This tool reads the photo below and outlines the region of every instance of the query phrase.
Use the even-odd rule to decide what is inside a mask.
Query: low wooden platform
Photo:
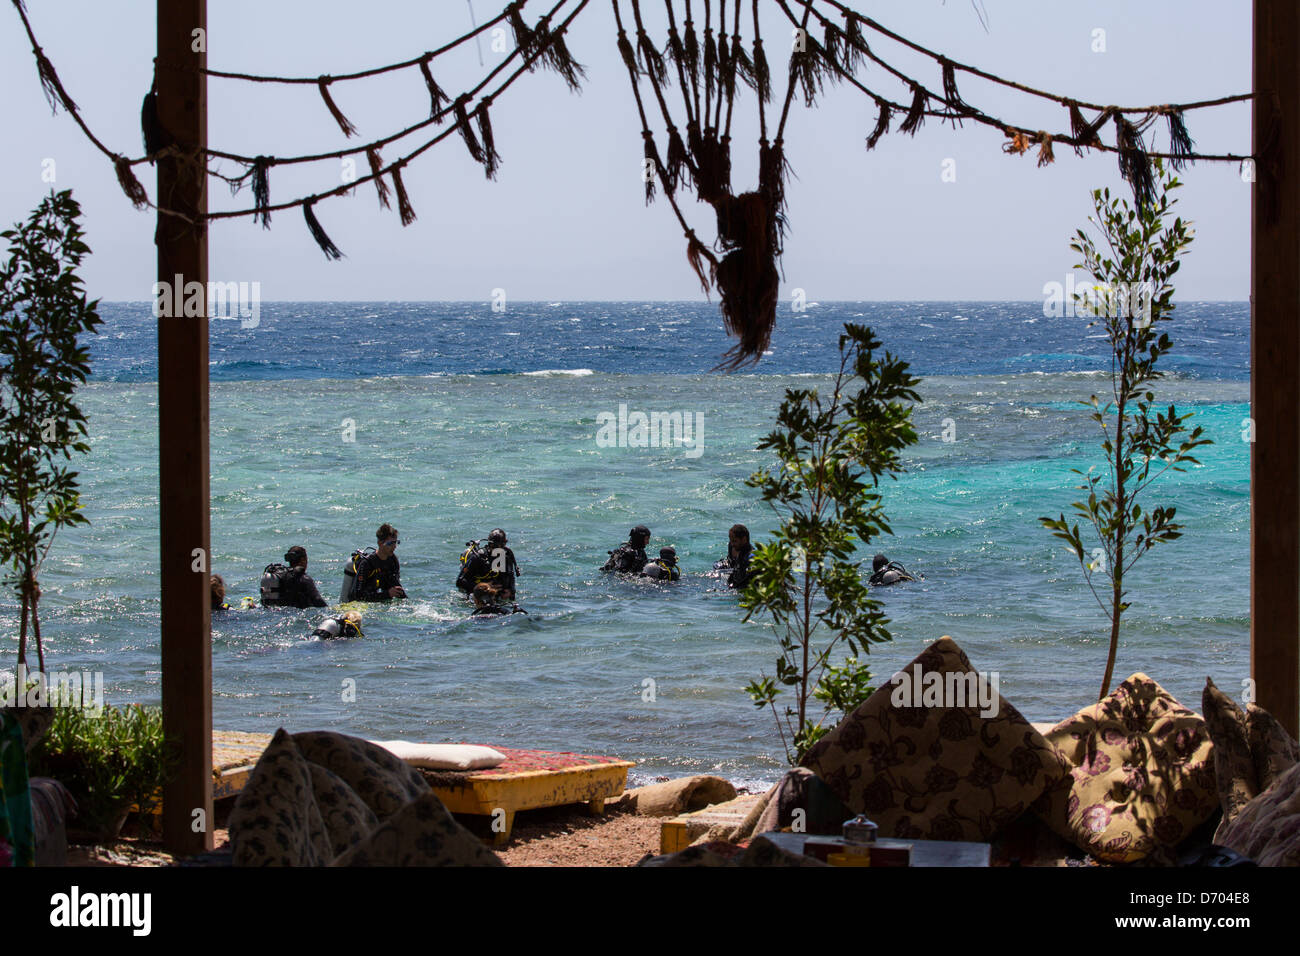
[[[271,735],[230,731],[213,731],[213,800],[235,796],[244,788],[260,756],[272,739]]]
[[[730,801],[713,805],[704,809],[666,819],[661,826],[661,854],[674,853],[684,849],[715,826],[724,825],[733,828],[740,825],[758,801],[762,800],[764,793],[743,794]]]
[[[491,817],[492,844],[502,845],[509,841],[516,811],[584,803],[592,814],[603,813],[605,801],[622,793],[626,785],[627,772],[635,763],[602,756],[506,748],[497,746],[496,750],[506,755],[507,760],[496,768],[472,771],[421,771],[433,790],[451,812]]]

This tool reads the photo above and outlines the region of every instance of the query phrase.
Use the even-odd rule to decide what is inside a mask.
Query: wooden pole
[[[1255,434],[1251,450],[1251,669],[1258,704],[1278,718],[1294,737],[1300,720],[1300,5],[1293,0],[1254,0],[1254,24],[1252,152],[1256,157],[1252,204],[1251,307],[1251,406]]]
[[[208,346],[207,291],[206,163],[198,150],[206,146],[206,35],[206,0],[157,0],[156,92],[159,124],[181,148],[182,155],[158,160],[158,280],[171,290],[171,310],[163,310],[158,320],[159,436],[160,447],[161,627],[162,708],[165,733],[179,748],[178,774],[163,791],[163,838],[173,853],[192,854],[213,848],[213,828],[211,714]]]

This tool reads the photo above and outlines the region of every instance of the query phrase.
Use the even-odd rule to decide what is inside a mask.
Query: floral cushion
[[[333,858],[334,852],[314,794],[311,768],[288,733],[280,728],[261,756],[233,809],[228,824],[233,853],[233,864],[237,866],[313,866],[326,864]]]
[[[327,731],[312,731],[293,735],[297,746],[306,759],[329,770],[347,784],[375,814],[380,823],[418,797],[429,791],[429,786],[418,771],[384,748],[363,739]]]
[[[1246,716],[1247,731],[1259,788],[1262,793],[1300,761],[1300,747],[1275,717],[1253,702],[1247,705]]]
[[[1213,746],[1213,760],[1219,797],[1225,821],[1230,820],[1260,792],[1247,727],[1246,715],[1232,698],[1220,691],[1208,677],[1202,697],[1202,711]]]
[[[379,823],[377,816],[353,790],[337,775],[318,764],[309,764],[315,799],[332,849],[331,856],[337,856],[363,840]]]
[[[1049,784],[1063,777],[1068,769],[1055,751],[1022,715],[998,695],[993,702],[996,712],[986,718],[978,701],[964,700],[965,706],[939,706],[917,693],[910,701],[895,693],[903,683],[884,685],[810,749],[801,764],[815,772],[853,813],[865,813],[878,825],[881,836],[946,840],[985,841],[1024,812]],[[956,688],[963,675],[977,675],[962,649],[947,635],[928,647],[902,673],[921,687],[942,677],[945,687]]]
[[[1111,862],[1133,862],[1149,857],[1168,861],[1173,848],[1213,814],[1219,805],[1210,738],[1204,719],[1181,705],[1146,674],[1136,673],[1102,701],[1084,708],[1045,734],[1072,767],[1068,781],[1050,790],[1034,809],[1053,830],[1099,859]]]
[[[334,861],[334,866],[502,866],[501,860],[476,837],[455,821],[435,794],[427,792],[393,814],[360,842]]]
[[[1262,866],[1300,866],[1300,763],[1275,780],[1266,791],[1243,807],[1233,819],[1221,826],[1215,837],[1215,842],[1249,857]]]

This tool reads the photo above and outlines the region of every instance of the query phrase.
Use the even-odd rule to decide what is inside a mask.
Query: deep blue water
[[[579,369],[622,374],[691,374],[711,371],[729,346],[715,304],[657,303],[509,303],[504,313],[493,312],[489,303],[264,303],[257,328],[244,328],[238,319],[214,319],[210,327],[212,381],[382,377],[437,374],[514,374],[552,369]],[[846,320],[871,325],[889,350],[909,361],[921,375],[992,375],[1086,371],[1105,367],[1107,344],[1082,318],[1046,318],[1042,303],[970,303],[811,303],[804,312],[782,310],[770,353],[751,371],[763,374],[825,372],[836,362],[838,331]],[[1166,369],[1197,378],[1243,380],[1249,378],[1249,311],[1247,303],[1192,303],[1179,304],[1172,328],[1175,349],[1165,360]],[[142,382],[156,378],[156,323],[147,304],[107,303],[101,312],[109,323],[92,347],[97,380]]]

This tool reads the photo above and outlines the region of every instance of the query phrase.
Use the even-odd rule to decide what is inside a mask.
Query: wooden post
[[[206,14],[206,0],[158,0],[156,86],[159,123],[185,154],[158,160],[158,197],[159,210],[157,226],[158,280],[172,290],[173,314],[163,311],[158,320],[159,440],[160,447],[161,627],[162,708],[165,733],[179,746],[178,774],[163,792],[163,838],[170,851],[189,855],[213,848],[211,708],[208,352],[206,182],[204,155],[195,151],[206,146]]]
[[[1251,406],[1254,430],[1251,458],[1251,671],[1256,684],[1256,703],[1276,716],[1294,737],[1300,720],[1300,6],[1293,0],[1254,0],[1252,153],[1257,157],[1252,197],[1251,313]]]

